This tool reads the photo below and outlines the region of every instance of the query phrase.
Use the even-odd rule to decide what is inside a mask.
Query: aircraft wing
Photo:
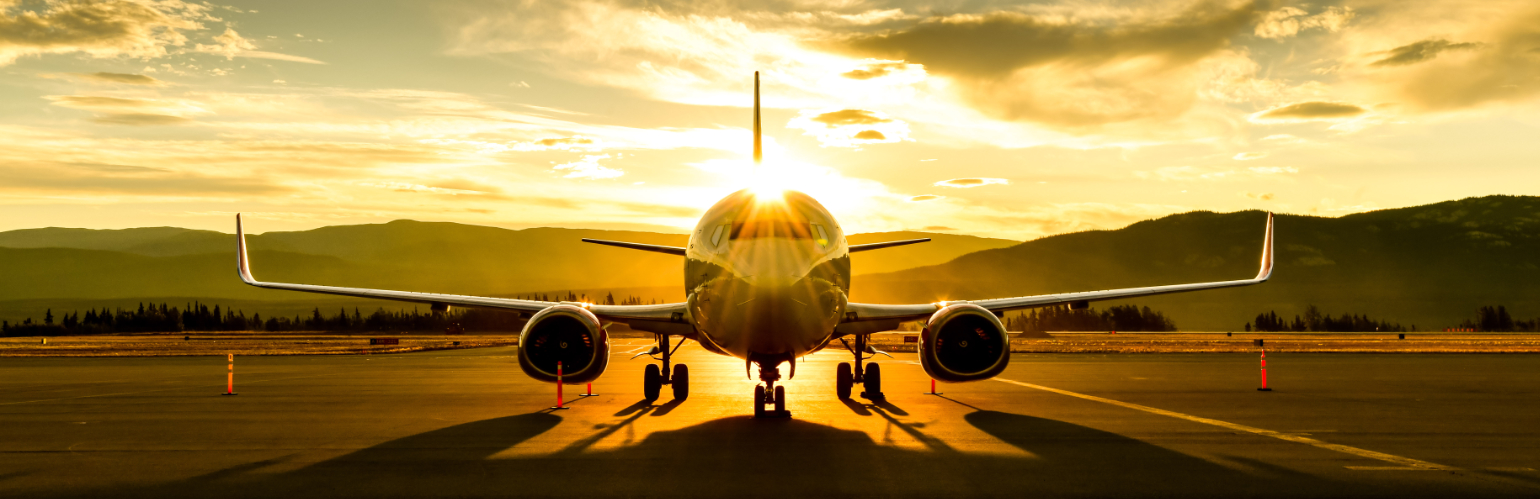
[[[300,284],[266,282],[256,280],[251,273],[240,215],[237,215],[238,273],[242,281],[249,285],[263,288],[430,304],[435,308],[446,306],[475,307],[533,313],[560,303],[556,302],[446,294]],[[658,321],[668,323],[680,323],[686,308],[686,303],[647,305],[587,305],[588,309],[601,319],[618,320]]]
[[[1144,287],[978,300],[965,300],[920,304],[871,304],[851,303],[847,305],[846,318],[838,330],[847,334],[866,334],[873,329],[878,329],[904,321],[926,318],[947,305],[959,303],[971,303],[998,313],[1014,309],[1033,308],[1066,304],[1079,306],[1088,302],[1252,285],[1264,282],[1270,278],[1273,268],[1273,214],[1269,213],[1266,225],[1260,272],[1250,279]]]

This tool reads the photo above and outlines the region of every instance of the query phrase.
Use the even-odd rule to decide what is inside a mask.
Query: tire
[[[644,397],[646,400],[653,401],[658,399],[660,394],[662,383],[662,378],[659,366],[655,364],[648,364],[644,371]]]
[[[839,363],[837,367],[836,378],[836,389],[837,397],[841,400],[848,400],[851,395],[853,384],[854,384],[851,364],[847,363]]]
[[[785,397],[784,386],[776,386],[774,390],[774,407],[777,415],[781,415],[786,412],[785,405]]]
[[[765,416],[765,391],[764,386],[760,385],[755,387],[754,398],[754,416],[757,418],[761,418]]]
[[[683,364],[679,364],[674,367],[673,377],[671,385],[674,399],[681,400],[688,398],[689,392],[689,374],[688,367]]]
[[[881,374],[879,366],[875,361],[868,364],[864,373],[864,388],[866,398],[876,400],[883,398],[881,388]]]

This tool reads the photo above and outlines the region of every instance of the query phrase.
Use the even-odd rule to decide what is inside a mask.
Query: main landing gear
[[[873,401],[881,401],[886,399],[881,390],[881,375],[880,366],[875,362],[867,363],[864,370],[862,366],[862,362],[873,357],[878,353],[887,354],[872,348],[868,345],[869,337],[865,335],[856,335],[854,347],[843,338],[839,339],[854,356],[854,370],[851,363],[841,363],[837,365],[836,380],[836,390],[838,398],[842,400],[849,400],[854,384],[861,383],[863,390],[859,395]]]
[[[648,364],[644,371],[644,398],[650,401],[658,400],[663,385],[671,385],[674,399],[679,400],[687,399],[689,392],[689,371],[687,365],[681,364],[671,366],[671,356],[683,343],[683,339],[671,350],[669,344],[669,337],[665,335],[657,335],[657,345],[650,351],[643,354],[651,356],[661,354],[660,364]]]
[[[790,418],[790,413],[786,410],[784,386],[778,386],[774,383],[780,379],[780,375],[778,367],[782,359],[756,361],[760,371],[760,379],[764,384],[755,386],[754,399],[754,417],[759,418]],[[767,410],[767,405],[773,408]],[[793,374],[795,370],[793,366]]]

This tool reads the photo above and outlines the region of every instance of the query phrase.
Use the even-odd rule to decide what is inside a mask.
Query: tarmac
[[[520,372],[510,347],[387,355],[236,357],[235,396],[225,396],[226,358],[0,358],[0,497],[417,497],[568,496],[686,497],[961,496],[1369,497],[1540,496],[1540,411],[1535,410],[1540,359],[1529,355],[1401,354],[1268,354],[1270,392],[1259,392],[1257,354],[1018,354],[997,380],[937,385],[942,395],[929,395],[929,381],[910,353],[881,358],[886,402],[835,398],[833,369],[850,354],[830,351],[803,358],[786,389],[791,419],[753,419],[750,399],[754,384],[740,360],[712,355],[688,343],[675,359],[690,366],[692,385],[688,400],[643,401],[641,375],[647,359],[626,360],[645,341],[622,340],[592,397],[578,397],[584,386],[565,386],[567,410],[553,410],[556,386],[531,381]]]

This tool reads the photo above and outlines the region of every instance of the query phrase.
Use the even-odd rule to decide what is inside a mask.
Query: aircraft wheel
[[[687,366],[683,364],[677,364],[674,369],[672,383],[671,383],[674,399],[678,400],[682,400],[687,398],[689,394],[689,372]]]
[[[754,416],[757,418],[761,418],[765,416],[765,388],[761,385],[755,386],[754,399]]]
[[[883,398],[881,387],[881,374],[879,366],[875,361],[868,364],[864,373],[864,383],[865,397],[874,400],[879,400]]]
[[[781,415],[786,414],[785,403],[785,395],[784,386],[776,386],[774,389],[774,408],[776,414]]]
[[[662,381],[661,371],[658,365],[654,364],[648,364],[644,371],[644,398],[650,401],[657,400],[661,391]]]
[[[836,390],[838,398],[842,400],[846,400],[850,398],[853,385],[853,379],[852,368],[849,363],[839,363],[837,367],[836,380]]]

